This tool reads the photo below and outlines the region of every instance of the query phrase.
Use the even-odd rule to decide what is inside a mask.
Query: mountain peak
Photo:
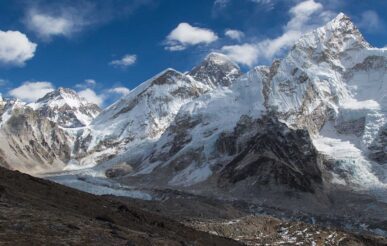
[[[341,12],[324,26],[321,28],[334,32],[339,32],[343,34],[344,35],[353,35],[360,39],[364,40],[363,36],[362,35],[358,29],[352,21],[348,16]]]
[[[211,62],[216,64],[233,63],[234,63],[229,57],[223,54],[215,52],[210,52],[206,57],[203,62]],[[233,65],[237,66],[236,64]]]
[[[242,74],[238,65],[233,62],[230,58],[225,55],[220,53],[213,52],[208,54],[204,60],[190,72],[187,74],[191,76],[196,80],[205,83],[213,87],[224,86],[228,86]]]
[[[36,101],[37,104],[42,103],[48,102],[52,101],[65,99],[69,97],[75,99],[79,101],[81,100],[79,96],[74,90],[67,88],[66,88],[61,87],[56,90],[52,91],[48,93],[44,96]]]
[[[55,91],[61,94],[68,94],[77,95],[77,93],[73,90],[68,88],[60,87]]]
[[[34,103],[29,104],[28,106],[38,111],[41,115],[46,117],[64,127],[68,128],[79,127],[87,125],[98,115],[101,110],[98,106],[94,104],[87,101],[79,96],[74,90],[67,88],[60,87],[58,89],[48,93],[43,97],[39,99]]]
[[[340,12],[336,17],[332,19],[333,22],[337,22],[350,20],[350,19],[347,15],[342,12]]]

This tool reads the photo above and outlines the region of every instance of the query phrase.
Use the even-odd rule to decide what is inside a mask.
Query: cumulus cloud
[[[361,15],[361,19],[359,23],[359,27],[364,29],[369,32],[376,32],[381,30],[382,28],[383,30],[383,22],[377,13],[377,12],[370,10],[366,10],[368,11],[364,11]]]
[[[325,11],[321,3],[316,2],[313,0],[305,0],[292,7],[289,11],[291,18],[283,28],[283,33],[279,36],[275,38],[262,40],[256,43],[252,43],[222,47],[221,51],[227,55],[236,62],[249,66],[253,65],[262,59],[268,61],[272,60],[273,58],[289,48],[300,38],[302,34],[316,27],[334,16],[334,13],[329,11]],[[321,21],[316,23],[316,19]]]
[[[103,103],[105,98],[103,95],[99,95],[93,90],[89,88],[82,90],[77,92],[79,96],[83,98],[89,102],[92,103],[96,104],[99,106],[101,106]]]
[[[54,90],[54,86],[49,82],[42,81],[34,82],[26,81],[20,86],[9,91],[9,95],[10,95],[23,101],[28,102],[34,102],[38,99],[43,97],[44,96],[48,93],[53,91]]]
[[[7,65],[13,65],[20,66],[24,65],[26,61],[34,57],[35,52],[38,45],[30,41],[26,35],[18,31],[0,31],[0,63]]]
[[[166,37],[166,45],[165,49],[171,51],[178,51],[183,50],[190,46],[201,44],[209,44],[217,40],[218,36],[213,31],[209,29],[191,26],[190,24],[186,23],[181,23]]]
[[[110,62],[110,66],[111,65],[118,67],[122,67],[124,68],[129,66],[135,64],[137,60],[137,56],[132,54],[128,54],[122,57],[122,58],[118,60],[114,60]]]
[[[255,45],[249,44],[245,44],[241,45],[236,45],[226,46],[222,47],[221,51],[226,54],[232,60],[238,63],[243,64],[248,66],[252,66],[256,61],[259,53],[259,51]]]
[[[114,87],[116,88],[109,89],[109,93],[119,94],[123,96],[128,95],[130,91],[128,88],[124,87]]]
[[[240,41],[244,36],[244,33],[241,31],[233,29],[228,29],[225,31],[225,35],[230,38],[236,40]]]
[[[93,79],[87,79],[82,83],[76,84],[75,87],[79,96],[85,99],[89,102],[94,103],[101,107],[108,103],[113,101],[119,98],[119,97],[127,95],[130,91],[127,87],[121,86],[116,85],[110,88],[104,88],[103,84],[99,83]]]

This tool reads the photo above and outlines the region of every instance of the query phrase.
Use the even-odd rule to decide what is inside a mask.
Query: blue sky
[[[77,1],[63,0],[0,0],[0,92],[4,96],[14,96],[26,101],[33,101],[44,93],[60,86],[72,88],[78,91],[83,96],[103,106],[107,105],[126,93],[142,82],[168,67],[183,71],[189,70],[211,51],[218,51],[228,55],[246,71],[251,67],[261,64],[270,64],[272,59],[283,56],[286,51],[302,33],[321,25],[340,12],[347,14],[361,30],[367,40],[376,47],[384,47],[387,43],[387,16],[384,12],[387,8],[387,0],[350,0],[346,1],[332,0],[191,0],[81,0]]]

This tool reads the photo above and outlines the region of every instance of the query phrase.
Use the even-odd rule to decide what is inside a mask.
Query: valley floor
[[[239,245],[236,241],[215,236],[190,228],[172,220],[157,214],[144,211],[129,202],[123,202],[113,198],[92,195],[14,171],[10,171],[0,167],[0,245],[185,245],[189,244],[200,245]]]
[[[137,199],[120,196],[98,196],[89,194],[21,173],[0,168],[0,245],[161,245],[236,245],[240,244],[251,245],[292,245],[296,244],[303,245],[386,245],[387,238],[368,235],[361,235],[343,231],[334,227],[329,228],[290,220],[278,219],[265,214],[265,210],[258,213],[259,208],[251,208],[249,204],[237,201],[232,203],[172,190],[154,190],[149,193],[153,199]]]

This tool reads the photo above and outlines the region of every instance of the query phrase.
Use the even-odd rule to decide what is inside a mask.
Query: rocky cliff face
[[[316,186],[322,186],[322,174],[320,168],[322,160],[312,142],[308,131],[299,129],[295,130],[291,129],[271,116],[265,116],[260,119],[244,126],[244,133],[241,129],[240,124],[235,128],[233,133],[229,136],[227,142],[231,144],[227,149],[230,154],[237,153],[232,161],[226,164],[224,169],[220,173],[219,185],[234,189],[237,183],[243,183],[244,189],[272,189],[277,190],[280,186],[293,190],[315,193]],[[248,134],[252,137],[244,140],[239,139],[244,134]],[[231,146],[236,143],[243,146]]]
[[[2,125],[0,131],[0,160],[4,166],[30,173],[37,173],[63,170],[64,167],[70,159],[73,139],[61,128],[54,122],[46,118],[41,117],[39,113],[28,107],[15,101],[9,101],[4,105],[6,110],[2,115]]]

